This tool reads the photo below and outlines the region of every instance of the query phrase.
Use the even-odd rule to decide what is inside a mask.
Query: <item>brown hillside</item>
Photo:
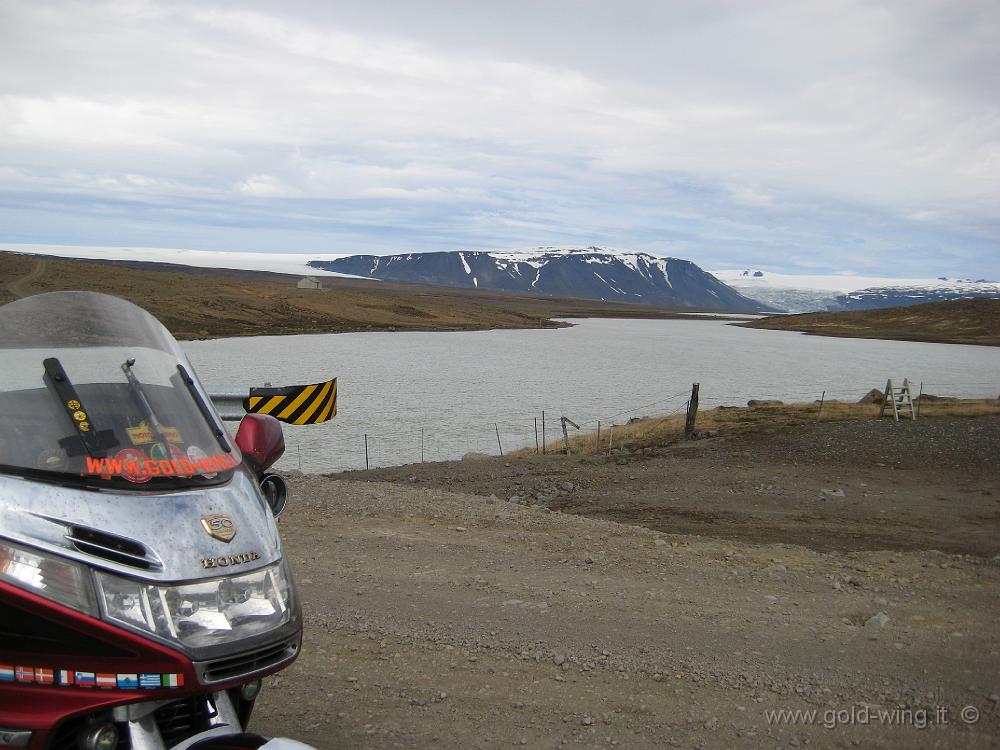
[[[329,277],[322,277],[323,290],[298,290],[298,276],[249,271],[195,268],[165,264],[86,261],[0,252],[0,304],[28,295],[61,290],[92,290],[126,298],[152,312],[180,339],[207,338],[228,336],[406,330],[477,330],[499,328],[536,328],[561,326],[552,317],[629,317],[662,318],[676,317],[676,311],[670,308],[545,297]]]
[[[797,331],[815,335],[988,345],[1000,346],[1000,300],[988,299],[948,301],[864,311],[807,313],[794,315],[774,316],[738,324],[752,328]]]

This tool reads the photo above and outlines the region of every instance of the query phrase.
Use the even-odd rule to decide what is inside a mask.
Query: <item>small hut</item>
[[[297,284],[298,289],[322,289],[321,283],[316,277],[306,276],[301,279]]]

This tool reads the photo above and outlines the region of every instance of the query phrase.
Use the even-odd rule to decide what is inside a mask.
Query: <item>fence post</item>
[[[424,461],[424,427],[420,427],[420,462],[423,463]]]
[[[365,450],[365,454],[366,470],[370,469],[369,468],[369,458],[368,441],[367,434],[365,434],[364,437]]]
[[[543,409],[542,414],[542,455],[546,454],[546,425],[545,412]]]
[[[818,413],[817,420],[821,416],[823,407],[825,400],[825,390],[824,390],[821,397]]]
[[[614,427],[616,426],[612,422],[609,432],[608,455],[611,455],[613,440]]]
[[[538,418],[534,416],[534,425],[536,448],[536,454],[540,453],[539,448]]]
[[[695,430],[695,422],[698,409],[700,383],[693,383],[691,397],[688,406],[685,425],[685,439],[693,439]]]
[[[917,404],[914,419],[918,418],[922,401],[923,382],[921,381],[919,388],[919,392],[917,400]]]
[[[600,453],[600,441],[601,427],[601,423],[602,422],[598,421],[597,426],[597,431],[595,445],[595,454]]]
[[[561,416],[561,422],[564,439],[564,451],[566,455],[570,455],[571,453],[570,445],[568,435],[567,424],[571,425],[578,430],[580,429],[579,425],[574,422],[565,416]]]
[[[497,422],[493,425],[495,426],[496,434],[498,445],[500,456],[503,457],[503,452],[499,432]]]

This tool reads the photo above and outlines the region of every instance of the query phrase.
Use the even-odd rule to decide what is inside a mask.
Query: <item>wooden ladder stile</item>
[[[886,409],[891,403],[892,414],[895,421],[899,421],[900,415],[907,416],[912,420],[916,420],[916,412],[913,401],[910,381],[905,377],[903,383],[898,389],[894,387],[892,379],[887,380],[885,392],[880,412],[880,418],[885,416]]]
[[[913,401],[910,381],[908,379],[904,379],[902,391],[899,397],[900,404],[899,411],[908,411],[911,421],[916,419],[916,412]]]

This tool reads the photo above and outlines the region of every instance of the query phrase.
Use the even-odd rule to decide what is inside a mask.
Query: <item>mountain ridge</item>
[[[712,272],[716,277],[743,294],[792,313],[870,310],[935,302],[971,299],[1000,299],[1000,283],[984,279],[918,278],[901,278],[842,275],[798,275],[782,274],[750,269],[729,269]]]
[[[515,250],[448,251],[391,255],[358,255],[308,263],[314,268],[381,280],[513,292],[524,292],[598,300],[678,306],[736,312],[769,312],[777,309],[741,294],[690,261],[653,255],[642,252],[593,246],[583,247],[544,246]]]

